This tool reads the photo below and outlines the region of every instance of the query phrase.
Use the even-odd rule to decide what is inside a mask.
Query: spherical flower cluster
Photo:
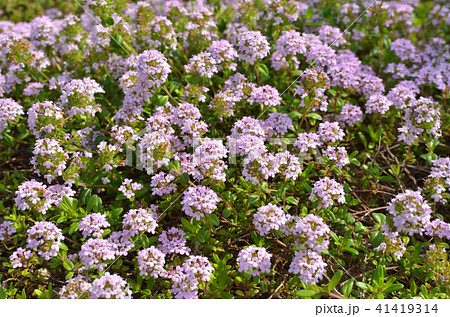
[[[305,70],[301,76],[300,81],[300,85],[298,85],[294,93],[299,95],[304,98],[309,94],[315,93],[317,95],[322,95],[326,89],[330,87],[330,80],[328,76],[321,67],[313,67]]]
[[[57,177],[62,175],[62,173],[66,167],[66,162],[68,159],[68,155],[66,152],[55,139],[44,138],[36,140],[35,146],[33,152],[33,156],[30,163],[33,165],[35,171],[39,176],[43,176],[50,184]]]
[[[323,250],[327,249],[329,244],[329,235],[330,230],[329,226],[325,223],[323,219],[312,214],[310,214],[304,217],[294,217],[290,216],[284,227],[282,228],[284,233],[296,237],[296,243],[297,247],[304,246],[311,250],[319,253]]]
[[[145,34],[142,38],[137,38],[138,43],[142,43],[142,46],[154,49],[163,48],[172,50],[176,49],[178,43],[177,41],[176,34],[173,28],[172,22],[164,16],[157,16],[146,25],[142,26],[139,30]]]
[[[258,59],[262,59],[268,55],[270,50],[270,46],[265,36],[264,36],[258,31],[246,31],[240,35],[238,44],[238,49],[239,59],[253,65]]]
[[[300,152],[301,153],[305,153],[309,152],[310,149],[316,149],[323,144],[322,143],[318,134],[313,132],[306,132],[298,134],[296,141],[294,143],[294,147],[298,148]]]
[[[279,172],[280,166],[280,162],[277,160],[277,156],[271,153],[267,152],[260,153],[259,152],[250,153],[243,161],[243,166],[242,175],[246,181],[249,181],[256,185],[263,179],[267,180],[271,177],[275,177],[275,175]]]
[[[280,105],[281,103],[281,98],[279,93],[277,89],[269,85],[259,87],[255,88],[252,90],[250,97],[247,101],[252,105],[254,104],[258,104],[266,106],[271,106],[275,107]]]
[[[432,161],[433,166],[431,167],[431,171],[429,177],[425,182],[426,190],[432,193],[431,197],[435,202],[439,202],[445,205],[450,197],[450,194],[448,192],[450,188],[450,157],[443,158],[438,158]]]
[[[64,118],[62,109],[49,100],[44,102],[38,102],[34,104],[29,108],[28,113],[28,125],[34,135],[39,139],[44,133],[46,137],[52,138],[55,137],[61,137],[62,133],[58,133],[59,129],[63,126]]]
[[[253,217],[253,223],[256,229],[260,235],[264,236],[268,235],[271,230],[278,230],[285,224],[286,220],[285,212],[277,206],[273,204],[269,203],[268,205],[260,207]]]
[[[188,65],[185,65],[185,68],[188,73],[192,73],[201,77],[211,78],[213,75],[219,71],[217,65],[216,61],[209,52],[203,52],[190,58]]]
[[[134,237],[135,236],[146,232],[154,234],[156,229],[158,225],[155,214],[150,210],[141,208],[137,209],[131,209],[128,213],[124,215],[123,222],[123,228],[129,232],[130,236]]]
[[[90,269],[95,268],[102,272],[107,266],[106,261],[115,259],[115,255],[114,248],[113,244],[107,240],[98,238],[93,239],[91,238],[82,245],[79,254],[80,259],[84,265],[85,269]]]
[[[0,225],[0,242],[6,242],[10,239],[11,235],[15,233],[16,231],[16,229],[11,221],[3,221]]]
[[[165,82],[171,70],[166,58],[165,58],[163,54],[158,51],[154,50],[146,50],[137,56],[137,67],[136,67],[138,78],[138,82],[140,82],[143,87],[148,86],[147,89],[151,90],[150,89],[162,86]]]
[[[130,240],[131,236],[129,231],[125,230],[121,230],[123,231],[114,231],[107,239],[111,246],[116,256],[127,256],[129,251],[134,247],[134,243]]]
[[[445,222],[438,219],[436,219],[424,225],[425,233],[426,235],[434,237],[438,237],[441,239],[450,239],[450,224]]]
[[[111,274],[107,271],[104,275],[94,280],[92,284],[90,299],[131,299],[131,291],[126,281],[116,274]]]
[[[399,140],[404,142],[409,145],[416,141],[424,132],[430,135],[435,139],[438,139],[441,135],[440,109],[439,104],[428,98],[420,97],[419,99],[410,101],[410,107],[406,108],[406,112],[404,117],[405,123],[402,127],[398,129],[401,133],[398,137]]]
[[[78,115],[89,115],[94,116],[96,112],[100,111],[100,106],[95,103],[95,93],[105,93],[103,89],[95,80],[85,77],[86,78],[72,80],[64,85],[61,89],[62,94],[59,101],[64,110],[65,114],[71,117]]]
[[[0,139],[2,139],[2,135],[1,134],[6,127],[8,123],[8,120],[14,120],[17,116],[25,114],[24,113],[23,108],[16,102],[13,99],[9,98],[0,98]],[[2,89],[0,86],[0,97]]]
[[[121,186],[117,189],[121,192],[129,199],[130,199],[135,196],[135,192],[138,191],[143,188],[143,185],[139,183],[135,182],[131,182],[133,181],[130,179],[125,178]]]
[[[308,284],[314,284],[318,283],[326,272],[326,265],[319,253],[303,248],[299,251],[295,252],[294,258],[293,258],[289,268],[289,272],[295,274],[299,274],[299,278],[304,282]]]
[[[195,147],[193,161],[196,166],[204,177],[209,177],[216,180],[226,181],[226,176],[224,171],[227,166],[223,160],[227,155],[228,151],[221,140],[215,140],[207,138],[204,138],[199,146]]]
[[[301,163],[298,156],[293,155],[287,151],[283,151],[283,152],[276,153],[275,157],[279,164],[279,173],[283,174],[286,178],[287,179],[291,179],[296,180],[301,172],[302,174]]]
[[[211,55],[211,56],[215,61],[217,65],[217,70],[220,71],[223,69],[229,69],[235,71],[237,66],[237,65],[234,61],[237,59],[238,55],[237,51],[234,48],[231,43],[226,40],[218,40],[220,41],[215,41],[209,46],[207,50]]]
[[[138,261],[139,271],[141,276],[150,276],[156,278],[160,276],[164,270],[165,258],[165,254],[155,247],[151,245],[150,247],[139,251],[138,254]]]
[[[60,298],[65,299],[85,299],[91,297],[91,292],[92,284],[86,280],[86,278],[80,275],[74,277],[69,279],[59,292]]]
[[[333,27],[328,25],[324,25],[319,28],[318,34],[320,39],[320,40],[326,44],[328,44],[331,46],[338,47],[344,45],[346,42],[344,35],[339,28]]]
[[[338,122],[324,122],[319,124],[319,127],[317,133],[319,137],[322,142],[336,142],[343,139],[345,135],[345,134],[340,127]]]
[[[266,249],[262,247],[249,246],[248,248],[242,249],[239,253],[237,260],[239,267],[239,272],[248,273],[253,276],[259,276],[263,273],[270,273],[271,264],[270,261],[272,255],[268,253]]]
[[[171,227],[171,228],[167,230],[163,230],[158,239],[160,243],[159,248],[164,254],[168,254],[175,253],[182,255],[190,255],[191,249],[186,245],[187,241],[184,237],[185,233],[184,231],[175,227]]]
[[[414,81],[408,81],[404,80],[406,81],[402,81],[390,91],[387,95],[387,97],[393,104],[397,109],[402,109],[406,108],[410,101],[415,100],[416,96],[419,92],[419,87]]]
[[[263,122],[268,132],[268,136],[270,137],[277,136],[282,136],[287,133],[289,129],[293,128],[292,121],[292,120],[287,114],[283,113],[274,112],[269,114],[267,119]]]
[[[16,194],[15,203],[19,210],[30,210],[39,212],[45,214],[48,209],[51,205],[51,202],[47,199],[45,199],[47,186],[42,183],[32,179],[33,180],[24,182],[20,185],[15,193]]]
[[[90,236],[97,238],[101,238],[104,232],[103,228],[109,227],[110,225],[106,219],[106,216],[99,213],[92,213],[94,214],[89,214],[84,217],[80,222],[78,229],[82,232],[83,237],[86,238]]]
[[[38,255],[42,256],[45,260],[49,260],[53,257],[56,256],[60,249],[60,245],[64,239],[62,232],[56,225],[50,222],[42,221],[35,223],[27,232],[27,248],[37,250]]]
[[[393,104],[392,103],[388,98],[380,94],[376,94],[371,96],[370,97],[366,104],[366,114],[376,113],[383,114],[387,112]]]
[[[167,277],[171,279],[174,283],[172,286],[171,292],[179,299],[198,298],[197,292],[200,283],[209,281],[213,271],[213,267],[207,258],[203,256],[190,256],[183,264],[182,266],[177,266],[175,270],[167,272]]]
[[[176,179],[176,177],[171,174],[167,174],[167,173],[161,171],[153,176],[150,184],[152,188],[152,194],[155,195],[162,196],[166,194],[169,194],[177,189],[177,185],[172,181]]]
[[[313,187],[309,199],[312,200],[316,198],[318,199],[318,209],[324,209],[332,206],[336,201],[341,204],[345,204],[345,198],[344,187],[333,179],[328,178],[330,177],[325,177],[316,182]]]
[[[30,260],[31,262],[34,256],[34,255],[32,251],[19,247],[16,251],[13,252],[9,259],[13,268],[27,268],[30,264]]]
[[[202,218],[207,214],[211,213],[217,208],[217,204],[220,200],[216,193],[212,190],[205,186],[199,185],[200,186],[190,187],[185,191],[181,204],[183,205],[182,209],[186,214],[186,215],[194,217],[196,220],[200,220]]]
[[[360,107],[350,104],[345,104],[342,108],[340,113],[336,118],[339,122],[347,126],[352,126],[356,124],[358,122],[362,122],[363,118],[363,113]]]
[[[387,210],[392,216],[392,225],[395,230],[400,233],[402,232],[411,235],[418,233],[423,233],[425,225],[429,224],[432,211],[431,207],[428,204],[419,191],[406,190],[405,192],[397,195],[388,205]]]
[[[350,163],[348,155],[346,149],[343,147],[339,147],[329,146],[324,150],[323,154],[328,160],[333,161],[335,165],[341,169],[346,165]]]

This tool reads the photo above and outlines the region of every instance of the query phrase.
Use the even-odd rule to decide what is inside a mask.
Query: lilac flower
[[[200,185],[193,187],[189,187],[184,193],[183,199],[181,203],[183,207],[182,208],[186,215],[191,216],[198,220],[211,213],[217,208],[217,204],[220,200],[216,193],[212,190],[205,186]]]
[[[60,103],[63,108],[65,113],[70,117],[78,115],[89,115],[94,116],[96,112],[100,111],[100,106],[96,104],[94,95],[97,93],[105,93],[103,89],[95,80],[85,77],[86,78],[72,80],[64,85],[61,89],[62,94],[60,98]]]
[[[212,57],[211,53],[207,52],[203,52],[190,58],[188,65],[185,65],[185,68],[188,73],[192,73],[201,77],[211,78],[214,74],[218,72],[219,70],[217,66],[218,62]]]
[[[300,83],[295,90],[294,95],[299,95],[303,98],[310,94],[315,93],[319,95],[323,93],[327,89],[330,87],[330,80],[328,76],[321,67],[313,67],[305,70],[302,74],[300,79]]]
[[[130,179],[125,178],[121,186],[117,189],[121,192],[129,199],[130,199],[135,196],[135,192],[138,191],[143,188],[143,185],[139,183],[135,182],[131,182],[133,181]]]
[[[85,269],[90,269],[95,268],[102,272],[107,266],[106,261],[113,260],[115,259],[114,245],[107,240],[98,238],[94,239],[90,238],[89,240],[82,245],[79,254],[80,259],[84,265]]]
[[[253,216],[253,224],[260,235],[264,236],[268,235],[271,230],[278,230],[285,224],[286,220],[285,212],[277,206],[273,204],[269,203],[268,205],[260,207],[257,212]]]
[[[24,249],[20,247],[15,251],[13,252],[9,259],[10,259],[13,268],[26,268],[29,266],[29,262],[33,259],[34,255],[32,251]]]
[[[65,196],[71,201],[76,192],[72,189],[72,184],[69,182],[67,182],[63,185],[57,184],[49,186],[46,191],[45,196],[46,200],[58,207],[59,207],[62,202],[63,202],[63,197]]]
[[[146,50],[137,56],[137,73],[139,81],[142,85],[149,86],[148,89],[150,89],[162,86],[166,80],[171,70],[166,58],[165,58],[163,54],[158,51],[154,50]]]
[[[428,98],[421,97],[417,100],[412,100],[410,103],[410,107],[406,109],[406,112],[404,117],[405,123],[402,127],[398,129],[401,133],[398,137],[399,140],[403,141],[407,144],[411,144],[416,141],[423,132],[425,132],[431,135],[437,140],[441,135],[440,125],[441,127],[440,109],[439,104]]]
[[[150,210],[142,208],[137,209],[131,209],[128,213],[124,215],[123,222],[123,226],[124,230],[128,230],[131,237],[147,232],[153,234],[154,234],[156,229],[158,225],[155,214]]]
[[[84,277],[80,275],[78,275],[69,279],[59,292],[60,298],[63,299],[85,299],[90,297],[91,295],[92,284]]]
[[[94,280],[92,284],[90,299],[131,299],[131,291],[125,280],[118,275],[107,272],[104,275]]]
[[[238,272],[248,273],[253,276],[259,276],[263,273],[270,273],[271,264],[270,261],[272,255],[268,253],[266,249],[262,247],[249,246],[248,248],[242,249],[239,253],[237,260],[239,267]]]
[[[415,99],[416,95],[419,93],[419,89],[416,83],[411,81],[402,81],[390,91],[387,95],[387,97],[393,104],[397,109],[402,109],[406,108],[409,102]]]
[[[362,122],[363,118],[363,113],[360,107],[350,104],[345,104],[342,108],[340,114],[335,118],[341,123],[342,123],[347,126],[352,126],[356,124],[358,122]]]
[[[40,91],[44,86],[44,84],[37,82],[33,82],[29,84],[28,85],[23,91],[23,95],[28,96],[34,96],[39,95]]]
[[[223,160],[227,155],[228,151],[221,140],[213,140],[208,138],[204,138],[200,146],[193,146],[195,147],[193,159],[194,163],[199,170],[203,176],[213,178],[211,179],[226,181],[226,176],[224,170],[228,167]]]
[[[319,28],[318,34],[321,41],[332,46],[337,47],[344,45],[346,42],[345,36],[344,35],[339,28],[333,27],[328,25],[324,25]]]
[[[258,104],[266,106],[271,106],[275,107],[280,105],[281,103],[281,98],[277,89],[269,85],[259,87],[255,88],[252,90],[250,97],[247,101],[252,105],[254,104]]]
[[[167,275],[174,283],[172,286],[171,293],[175,295],[175,298],[181,299],[182,298],[188,299],[189,298],[198,298],[197,290],[200,282],[206,282],[210,280],[210,277],[213,271],[212,265],[206,257],[202,256],[190,256],[183,264],[182,266],[177,266],[174,271],[169,271]]]
[[[326,264],[321,256],[317,253],[313,251],[302,248],[300,251],[296,252],[292,261],[290,265],[289,272],[295,274],[299,274],[299,278],[304,282],[308,284],[314,284],[318,283],[326,272]]]
[[[377,95],[372,95],[369,99],[366,104],[366,114],[376,113],[383,114],[387,112],[393,104],[392,103],[388,98],[380,94],[375,94]]]
[[[40,221],[35,223],[27,232],[27,248],[37,250],[38,255],[42,256],[45,260],[49,260],[53,257],[56,256],[60,249],[60,245],[64,239],[62,232],[56,225],[51,222]]]
[[[33,180],[24,182],[20,185],[15,193],[16,195],[15,201],[16,207],[20,210],[33,210],[43,214],[45,214],[48,209],[51,205],[51,202],[46,198],[46,190],[47,186],[42,183],[32,179]]]
[[[168,254],[175,253],[182,255],[190,255],[191,249],[186,245],[187,241],[184,237],[185,233],[184,231],[175,227],[171,227],[171,228],[167,230],[163,230],[158,239],[161,244],[159,248],[164,254]]]
[[[283,113],[274,112],[269,114],[267,119],[264,122],[269,137],[278,136],[282,136],[287,133],[289,129],[293,128],[292,121],[292,120],[287,114]]]
[[[431,167],[431,171],[429,176],[425,183],[427,190],[432,193],[431,198],[436,202],[440,202],[446,205],[448,197],[450,197],[450,194],[445,191],[450,189],[450,157],[443,158],[438,158],[432,161],[433,166]]]
[[[59,129],[63,126],[64,118],[64,114],[61,108],[49,101],[43,102],[38,102],[34,104],[29,108],[28,113],[28,125],[35,136],[39,138],[44,134],[49,137],[53,137],[56,131],[55,130]]]
[[[329,146],[324,150],[323,155],[329,160],[334,162],[334,164],[341,169],[346,165],[350,164],[349,158],[346,149],[343,147],[339,147]]]
[[[92,236],[96,238],[101,238],[104,232],[103,228],[109,227],[110,225],[106,219],[106,216],[99,213],[92,213],[94,214],[89,214],[84,217],[80,222],[78,229],[82,232],[84,238],[88,238],[86,237]]]
[[[235,61],[238,57],[237,51],[233,48],[232,44],[225,40],[221,40],[217,41],[214,41],[211,45],[207,50],[211,55],[217,65],[217,70],[220,71],[223,69],[229,69],[235,71],[237,66]]]
[[[12,234],[16,233],[16,229],[14,226],[13,222],[9,221],[3,221],[0,225],[0,242],[7,242],[10,238]]]
[[[257,60],[265,57],[269,54],[270,46],[265,36],[264,36],[258,31],[247,31],[242,33],[240,37],[239,36],[238,49],[239,59],[253,65]]]
[[[138,251],[138,258],[139,274],[142,276],[150,276],[155,278],[159,277],[164,270],[165,258],[165,254],[153,246],[149,246],[151,247]]]
[[[171,183],[176,179],[176,177],[170,174],[164,173],[166,172],[159,172],[153,176],[151,181],[152,193],[154,195],[162,196],[166,194],[169,194],[177,189],[177,185],[175,183]]]
[[[424,225],[425,233],[426,235],[431,236],[438,237],[441,239],[450,239],[450,224],[445,222],[438,219],[436,219]]]
[[[45,138],[43,139],[38,139],[35,144],[33,152],[33,156],[30,162],[34,168],[34,172],[43,177],[50,183],[55,180],[57,176],[61,176],[63,171],[66,167],[66,162],[68,159],[68,155],[60,145],[59,142],[54,139]]]
[[[122,230],[124,231],[114,231],[107,239],[111,246],[116,256],[127,256],[129,251],[134,247],[134,243],[130,240],[131,236],[130,232],[126,230]]]
[[[391,200],[386,210],[392,215],[392,224],[396,231],[400,233],[402,232],[411,235],[418,233],[423,233],[424,231],[423,227],[430,223],[430,216],[432,212],[431,208],[421,194],[420,191],[416,191],[406,190],[405,193],[401,193]]]
[[[412,60],[413,61],[417,61],[418,55],[416,48],[411,42],[411,41],[407,39],[400,38],[395,40],[391,43],[390,48],[400,59],[402,61]]]
[[[319,203],[318,206],[319,209],[324,209],[332,206],[336,201],[341,204],[345,204],[345,195],[343,186],[333,179],[330,179],[329,177],[325,177],[314,183],[311,194],[310,193],[309,199],[312,200],[318,198]]]
[[[317,133],[319,137],[322,142],[336,142],[343,139],[345,135],[345,134],[340,127],[338,122],[324,122],[319,124],[319,127]]]
[[[287,235],[293,235],[296,239],[296,246],[299,247],[305,244],[307,248],[319,253],[323,250],[327,250],[329,243],[329,235],[330,229],[328,225],[324,223],[323,219],[312,214],[310,214],[304,217],[295,217],[289,216],[285,226],[283,226],[282,231]]]
[[[0,98],[0,114],[1,112],[0,121],[0,139],[2,139],[1,133],[5,128],[7,126],[8,120],[15,120],[16,117],[24,114],[22,106],[21,106],[11,98]],[[0,93],[1,91],[1,86],[0,88]]]
[[[57,28],[56,26],[50,18],[46,16],[40,16],[33,19],[30,23],[30,38],[33,44],[37,48],[43,48],[47,46],[52,45],[55,43]]]
[[[137,42],[142,44],[141,46],[150,48],[155,49],[162,48],[166,49],[175,50],[178,44],[175,31],[174,31],[172,23],[169,19],[163,16],[155,16],[146,26],[141,26],[137,34],[138,36],[141,29],[144,34],[145,34],[142,38],[136,37]]]
[[[296,180],[298,177],[302,172],[301,167],[301,163],[299,159],[299,157],[293,155],[287,151],[283,151],[276,154],[275,156],[279,163],[279,172],[283,174],[286,178],[287,179],[291,179]]]
[[[298,148],[301,153],[304,153],[309,152],[310,149],[317,149],[322,143],[318,134],[311,132],[309,133],[306,132],[298,134],[297,139],[294,144],[294,147]]]
[[[256,185],[263,179],[267,180],[271,177],[275,177],[275,175],[279,172],[280,164],[275,155],[271,153],[266,152],[261,154],[257,152],[255,153],[250,153],[243,161],[243,166],[242,175],[246,181],[249,181]]]

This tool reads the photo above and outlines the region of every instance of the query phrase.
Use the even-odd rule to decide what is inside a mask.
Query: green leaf
[[[349,297],[350,294],[353,288],[354,284],[354,280],[355,279],[351,278],[342,286],[342,292],[343,294],[346,298]]]
[[[377,223],[381,224],[385,223],[386,219],[386,216],[384,214],[378,213],[372,213],[372,215],[374,219]]]
[[[188,184],[190,179],[189,176],[189,174],[187,173],[183,173],[179,175],[180,180],[185,184]]]
[[[187,220],[188,219],[182,218],[181,217],[181,221],[182,223],[184,228],[185,228],[187,232],[191,232],[194,233],[195,229],[192,223]]]
[[[328,290],[331,291],[337,286],[341,279],[344,271],[340,270],[336,272],[333,277],[330,281],[328,286]]]
[[[261,75],[262,76],[269,76],[269,71],[266,65],[264,64],[257,64],[256,67],[258,71]]]
[[[395,283],[397,284],[394,284],[387,288],[388,289],[383,290],[383,293],[389,293],[393,292],[398,291],[404,287],[404,285],[399,283]]]
[[[89,212],[96,206],[98,205],[98,199],[97,201],[98,196],[96,195],[94,195],[90,197],[88,202],[87,204],[86,211]]]
[[[318,121],[322,120],[322,116],[317,113],[311,112],[313,113],[309,113],[305,116],[308,118],[311,118]]]
[[[0,286],[0,299],[6,299],[6,288]]]
[[[295,295],[301,297],[311,297],[315,295],[316,295],[317,292],[313,290],[300,290],[295,292]]]
[[[370,235],[370,241],[373,248],[375,248],[379,246],[384,240],[384,234],[381,232],[375,232]]]
[[[209,215],[209,220],[214,226],[218,226],[220,224],[219,219],[217,216],[218,215],[212,214]]]
[[[357,233],[366,232],[368,230],[361,222],[357,222],[356,221],[355,226],[354,232]]]
[[[63,265],[66,270],[71,271],[74,269],[74,265],[72,261],[67,261],[63,262]]]

